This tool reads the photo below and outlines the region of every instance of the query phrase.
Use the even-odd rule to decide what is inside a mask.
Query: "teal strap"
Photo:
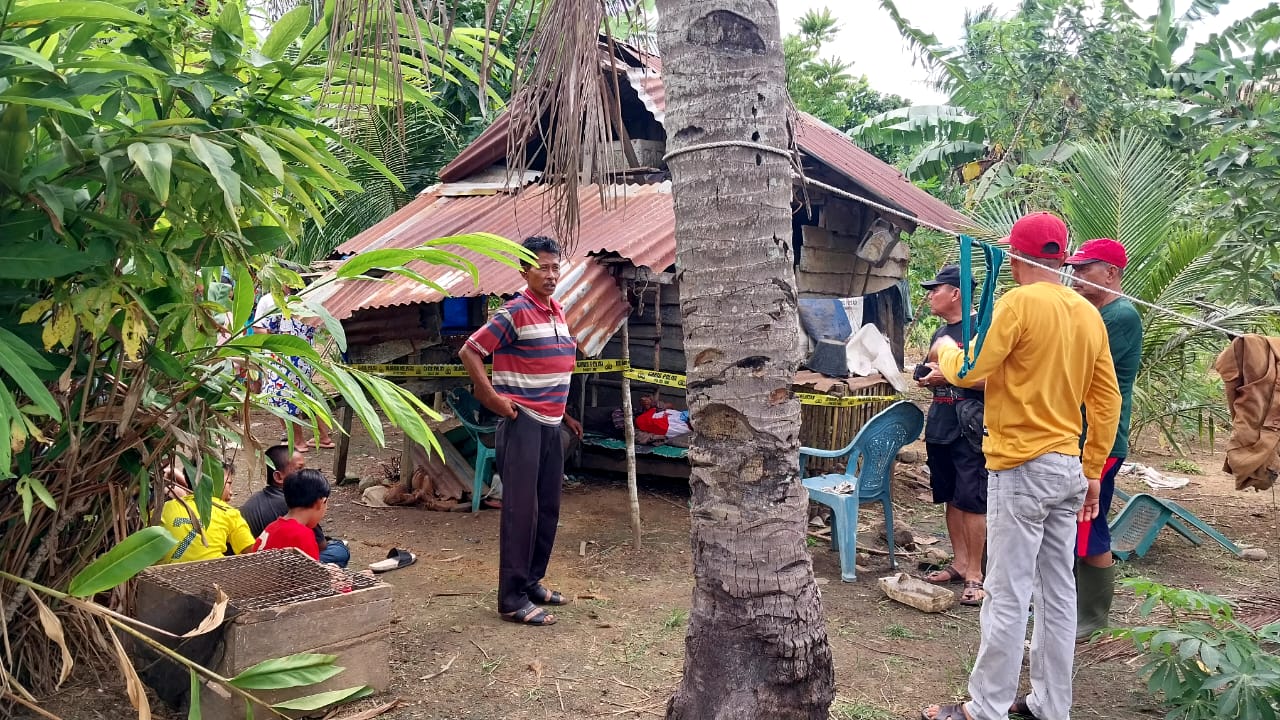
[[[985,243],[981,243],[966,235],[960,235],[960,268],[962,308],[962,328],[964,361],[958,375],[962,379],[975,365],[991,323],[997,281],[1006,253],[999,247]],[[972,305],[973,274],[972,269],[972,248],[975,244],[983,250],[986,269],[977,315],[978,329],[971,341],[969,309]]]

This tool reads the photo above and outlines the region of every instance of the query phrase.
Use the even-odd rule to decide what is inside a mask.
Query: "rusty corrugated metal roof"
[[[585,356],[597,355],[628,315],[629,307],[609,270],[590,256],[613,252],[635,265],[662,271],[675,263],[674,216],[669,182],[664,184],[615,186],[608,189],[609,204],[602,207],[597,185],[579,187],[581,219],[575,253],[569,259],[556,296],[565,306],[566,316]],[[546,202],[542,190],[529,190],[518,195],[498,194],[484,196],[444,197],[437,189],[421,195],[404,208],[337,248],[339,254],[353,254],[380,248],[411,248],[433,239],[472,232],[491,232],[517,241],[530,235],[554,233],[554,210]],[[442,294],[411,279],[393,275],[381,280],[344,281],[321,288],[315,296],[337,320],[348,319],[355,311],[440,301]],[[457,253],[476,264],[481,273],[477,284],[467,274],[454,268],[413,263],[409,267],[442,286],[453,296],[506,295],[522,290],[524,282],[517,270],[466,250]]]
[[[810,114],[799,112],[800,120],[796,129],[796,144],[803,152],[842,174],[885,205],[904,211],[922,220],[954,230],[973,224],[950,206],[911,183],[900,171],[858,146],[842,132]]]
[[[843,133],[812,115],[799,112],[795,140],[800,150],[853,182],[858,187],[849,189],[931,223],[957,230],[972,223],[957,211],[913,184],[895,168],[859,147]],[[484,133],[441,171],[440,178],[447,182],[457,181],[501,161],[506,157],[509,114],[504,112]],[[644,55],[642,63],[625,69],[625,76],[643,104],[660,124],[665,121],[665,88],[662,81],[660,59]]]

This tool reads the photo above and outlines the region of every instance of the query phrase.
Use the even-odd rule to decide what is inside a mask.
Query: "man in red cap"
[[[1096,308],[1061,283],[1060,271],[1067,251],[1067,229],[1061,219],[1049,213],[1032,213],[1020,219],[1010,231],[1011,273],[1018,286],[997,300],[981,352],[970,370],[961,378],[964,354],[956,341],[944,337],[937,342],[938,367],[950,383],[967,388],[985,379],[987,437],[982,445],[989,473],[987,504],[988,560],[981,617],[981,644],[969,681],[970,702],[924,708],[924,720],[1004,720],[1011,712],[1047,720],[1066,720],[1070,714],[1076,621],[1073,551],[1077,522],[1091,521],[1097,514],[1101,472],[1118,425],[1121,402],[1104,326]],[[1031,644],[1030,695],[1017,698],[1029,605],[1034,604],[1035,625]],[[1080,456],[1083,405],[1089,406],[1090,432]]]
[[[1114,493],[1115,478],[1127,455],[1133,387],[1140,364],[1143,332],[1140,316],[1132,304],[1120,295],[1122,273],[1127,264],[1127,254],[1120,242],[1103,238],[1086,241],[1066,262],[1080,282],[1073,283],[1076,291],[1099,310],[1105,326],[1122,401],[1118,430],[1101,478],[1098,515],[1089,523],[1083,523],[1078,527],[1076,576],[1077,584],[1077,640],[1087,639],[1095,632],[1107,626],[1114,593],[1114,561],[1111,551],[1107,517]],[[1092,409],[1086,405],[1086,417],[1092,413]]]

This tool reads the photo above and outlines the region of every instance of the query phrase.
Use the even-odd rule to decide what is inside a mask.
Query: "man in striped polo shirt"
[[[538,606],[567,604],[566,597],[541,585],[554,544],[559,514],[563,468],[561,422],[581,438],[581,424],[564,413],[576,356],[576,343],[570,334],[561,305],[552,298],[561,272],[561,250],[551,238],[536,236],[525,239],[522,245],[537,257],[537,265],[525,265],[521,273],[529,286],[499,310],[467,340],[459,355],[472,381],[478,401],[502,418],[495,435],[496,469],[504,481],[500,528],[498,612],[504,620],[534,625],[551,625],[557,618]],[[492,380],[487,376],[483,358],[492,356]]]

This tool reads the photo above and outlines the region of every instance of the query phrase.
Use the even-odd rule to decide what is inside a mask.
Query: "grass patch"
[[[1202,469],[1194,462],[1185,458],[1178,458],[1168,462],[1164,465],[1164,469],[1172,472],[1176,472],[1199,476],[1204,474]]]
[[[898,720],[899,717],[890,711],[870,704],[859,702],[850,702],[837,700],[831,707],[830,716],[831,720]]]
[[[891,638],[902,639],[913,639],[915,636],[911,629],[901,624],[895,623],[885,628],[886,635]]]
[[[664,620],[662,625],[665,630],[675,630],[683,628],[687,624],[688,618],[688,611],[680,608],[677,608],[672,610],[669,616]]]

